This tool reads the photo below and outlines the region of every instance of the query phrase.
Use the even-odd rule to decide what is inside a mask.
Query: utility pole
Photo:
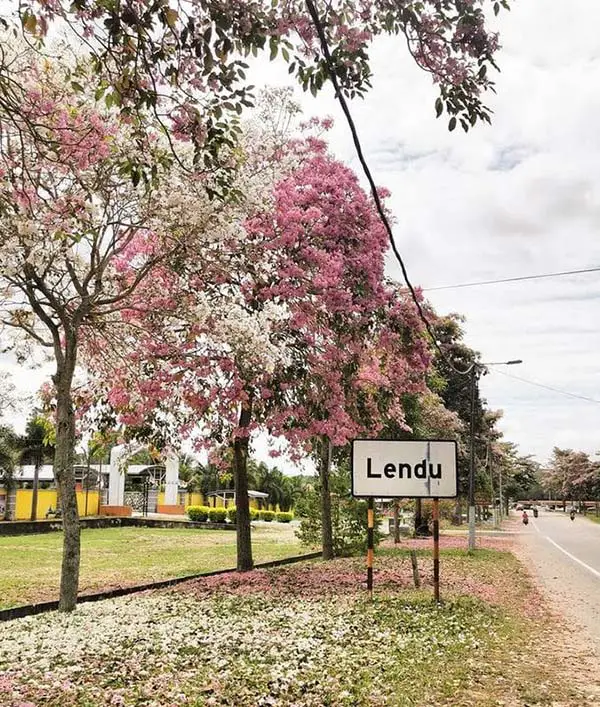
[[[471,414],[470,419],[470,454],[469,477],[469,498],[468,521],[469,525],[468,542],[468,547],[469,551],[475,550],[475,399],[476,381],[479,373],[484,370],[486,366],[501,365],[514,365],[522,363],[522,359],[516,359],[503,362],[491,362],[489,363],[473,362],[470,369]]]
[[[497,530],[500,526],[501,518],[501,508],[499,509],[496,505],[495,491],[493,475],[494,467],[493,469],[493,464],[492,445],[491,441],[488,441],[488,456],[489,470],[491,482],[493,503],[494,522],[494,526]]]
[[[477,365],[474,361],[471,368],[470,376],[471,411],[470,414],[470,454],[469,477],[468,510],[468,523],[469,527],[468,534],[468,547],[469,551],[475,550],[475,400],[476,374]]]
[[[502,464],[499,467],[499,489],[500,511],[500,519],[502,520],[504,516],[504,508],[503,491],[502,480],[503,482],[502,475]]]

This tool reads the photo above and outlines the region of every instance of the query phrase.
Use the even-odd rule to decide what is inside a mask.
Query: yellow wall
[[[18,489],[16,493],[16,497],[15,520],[28,520],[31,516],[31,510],[33,489]],[[57,506],[57,491],[54,489],[40,489],[38,492],[37,511],[37,519],[45,519],[46,514],[50,507],[55,510]],[[99,499],[99,492],[90,490],[88,493],[87,516],[98,515]],[[77,500],[79,515],[85,516],[86,495],[85,491],[77,491]]]
[[[82,517],[87,515],[88,516],[98,515],[99,509],[99,492],[90,490],[87,494],[87,514],[85,513],[86,503],[86,491],[77,491],[77,499],[79,515]]]
[[[185,507],[192,506],[200,506],[207,505],[206,500],[203,495],[204,494],[193,492],[195,493],[182,493],[178,494],[178,501],[181,497],[183,500],[183,504]],[[157,505],[165,505],[165,492],[159,492],[157,498]]]
[[[183,495],[184,503],[185,507],[194,506],[202,506],[206,505],[204,500],[203,494],[194,492],[195,493],[187,493]]]

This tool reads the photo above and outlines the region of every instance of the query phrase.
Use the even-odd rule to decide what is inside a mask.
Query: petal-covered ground
[[[281,597],[254,595],[229,595],[200,600],[180,594],[161,594],[84,606],[72,617],[54,616],[22,620],[2,631],[0,662],[5,670],[0,687],[3,705],[128,705],[267,705],[271,704],[324,705],[388,704],[395,693],[416,697],[418,692],[451,688],[456,672],[456,659],[479,652],[495,636],[498,620],[479,604],[467,603],[438,609],[429,604],[406,602],[399,598],[370,602],[351,597],[285,600]],[[426,679],[426,664],[434,662],[438,669],[452,665],[441,682]]]
[[[419,551],[424,587],[419,593],[410,588],[412,574],[408,550],[381,549],[377,554],[376,595],[370,602],[364,589],[364,563],[362,558],[297,564],[289,567],[216,577],[187,583],[174,590],[150,593],[80,606],[73,615],[46,614],[0,625],[0,704],[4,707],[175,707],[285,705],[303,707],[373,705],[444,705],[551,704],[550,699],[560,698],[565,705],[579,702],[544,666],[537,655],[527,656],[522,632],[542,626],[540,618],[518,618],[518,605],[537,598],[511,553],[483,550],[472,557],[458,550],[446,550],[441,560],[447,601],[440,607],[433,604],[428,584],[431,559]],[[476,596],[457,597],[466,591]]]

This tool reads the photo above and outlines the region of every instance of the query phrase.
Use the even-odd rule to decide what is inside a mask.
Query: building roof
[[[218,490],[205,494],[208,496],[224,496],[228,495],[232,497],[235,496],[235,489],[224,489],[222,490]],[[263,492],[252,490],[248,490],[248,496],[251,498],[268,498],[268,494]]]
[[[18,467],[14,470],[13,477],[16,481],[30,481],[34,479],[35,465],[23,465],[25,466]],[[53,481],[54,479],[53,465],[43,465],[40,469],[38,477],[40,481]]]
[[[33,481],[34,477],[35,465],[24,465],[14,470],[13,478],[17,481]],[[39,480],[44,482],[49,481],[54,481],[54,473],[53,466],[49,464],[45,464],[40,469]],[[154,467],[155,465],[142,464],[144,465],[131,465],[127,466],[127,475],[137,476],[146,469]],[[110,469],[109,464],[90,464],[90,470],[108,475]],[[87,469],[87,464],[75,464],[74,468],[79,471]]]

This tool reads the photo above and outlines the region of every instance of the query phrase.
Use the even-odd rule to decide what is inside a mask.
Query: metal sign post
[[[439,440],[378,440],[358,439],[352,441],[352,496],[368,499],[367,560],[367,588],[371,597],[373,593],[374,525],[374,498],[433,498],[433,535],[434,595],[436,603],[440,601],[439,528],[439,498],[456,498],[458,491],[457,462],[457,445],[455,441]]]
[[[434,497],[433,502],[433,568],[434,598],[437,604],[440,602],[440,581],[439,546],[439,499]]]
[[[368,499],[367,547],[367,587],[371,600],[373,597],[373,570],[374,548],[374,501],[373,497]]]

